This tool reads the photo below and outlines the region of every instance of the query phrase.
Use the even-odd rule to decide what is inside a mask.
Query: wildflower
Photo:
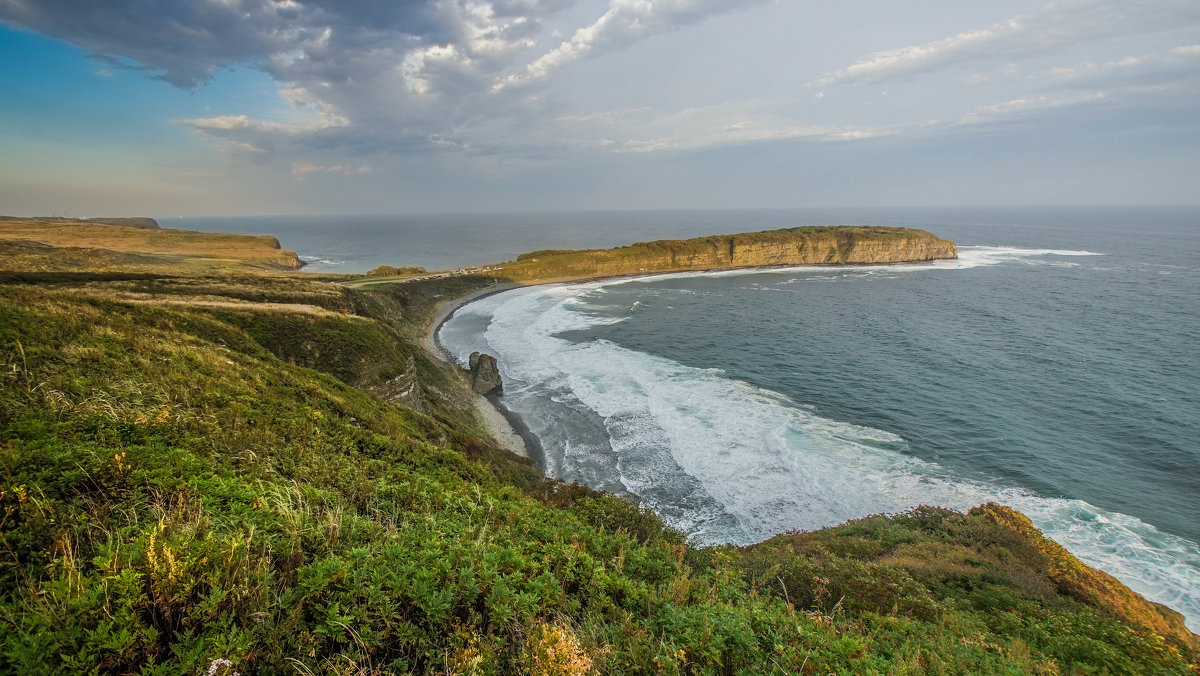
[[[231,671],[233,664],[230,660],[222,658],[217,658],[212,661],[207,669],[206,676],[215,676],[219,673],[223,673],[223,676],[240,676],[239,672],[235,671],[220,672],[223,668]]]

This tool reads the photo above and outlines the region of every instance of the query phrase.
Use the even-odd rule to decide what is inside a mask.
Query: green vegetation
[[[420,266],[403,266],[381,265],[367,272],[365,276],[370,277],[396,277],[422,275],[427,272],[425,268]]]
[[[1111,578],[1085,567],[1007,508],[988,504],[965,515],[933,508],[861,520],[813,533],[787,534],[748,548],[694,547],[638,505],[582,487],[545,480],[531,464],[496,447],[476,419],[461,373],[426,354],[418,342],[437,303],[489,285],[493,277],[452,277],[352,290],[311,276],[278,274],[160,275],[124,272],[13,272],[0,294],[0,673],[212,673],[695,674],[771,673],[838,674],[1195,674],[1200,646],[1175,613],[1141,599]],[[415,382],[415,394],[390,398],[385,383]]]

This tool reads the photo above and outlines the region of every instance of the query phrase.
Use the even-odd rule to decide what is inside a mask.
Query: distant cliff
[[[20,217],[0,216],[0,221],[16,221],[31,220],[51,224],[87,224],[110,225],[143,229],[160,229],[160,226],[155,219],[147,217],[109,217],[80,219],[63,217],[38,217],[26,218]]]
[[[543,280],[644,273],[763,266],[819,264],[879,264],[927,261],[958,258],[955,244],[922,230],[873,226],[810,226],[742,234],[713,236],[684,240],[659,240],[610,249],[577,251],[547,250],[524,254],[515,261],[503,264],[500,270],[505,276],[522,280]]]
[[[161,228],[152,218],[134,218],[82,219],[0,217],[0,270],[36,269],[43,271],[70,270],[82,267],[141,271],[164,266],[176,267],[189,262],[193,268],[217,269],[231,266],[278,270],[299,269],[304,264],[293,251],[284,249],[275,236],[201,232]]]

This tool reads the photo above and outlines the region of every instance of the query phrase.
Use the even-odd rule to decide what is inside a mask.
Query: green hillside
[[[0,673],[293,674],[658,674],[1196,674],[1199,645],[1178,614],[1144,600],[1107,575],[1091,570],[1039,534],[1019,513],[993,504],[962,514],[931,508],[869,518],[813,533],[786,534],[752,547],[695,547],[634,503],[543,478],[530,462],[503,451],[487,437],[460,372],[427,354],[418,341],[437,303],[492,283],[493,277],[456,277],[352,290],[313,276],[273,274],[174,275],[14,272],[0,292]],[[417,386],[399,399],[384,385],[399,379]]]

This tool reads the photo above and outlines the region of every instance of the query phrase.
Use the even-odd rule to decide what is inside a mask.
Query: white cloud
[[[319,173],[336,174],[347,176],[370,174],[374,168],[369,165],[350,166],[346,165],[319,165],[302,162],[294,162],[291,167],[291,175],[298,180],[302,180],[311,175]]]
[[[1088,93],[1069,95],[1045,95],[1020,98],[979,108],[963,116],[951,125],[976,125],[995,122],[1031,113],[1077,106],[1098,102],[1107,99],[1110,95],[1106,92],[1088,92]]]
[[[1073,67],[1054,67],[1048,71],[1047,75],[1052,78],[1057,79],[1075,78],[1086,74],[1093,74],[1110,70],[1128,68],[1145,64],[1151,59],[1147,57],[1136,57],[1130,56],[1122,59],[1103,63],[1082,62]]]
[[[499,91],[511,87],[544,80],[556,71],[596,50],[629,44],[652,34],[697,22],[713,15],[743,8],[759,0],[625,0],[611,0],[607,11],[592,23],[577,29],[571,38],[527,64],[523,70],[498,78],[493,84],[493,91]]]
[[[945,133],[1062,111],[1138,100],[1133,88],[1140,77],[1195,93],[1194,57],[1200,55],[1200,1],[1187,0],[1060,0],[1042,9],[1001,21],[960,19],[955,26],[974,27],[928,43],[906,37],[927,32],[928,20],[915,10],[886,10],[877,18],[836,11],[809,12],[798,3],[777,3],[761,10],[766,19],[732,12],[767,0],[241,0],[234,4],[128,0],[0,0],[0,20],[66,39],[123,68],[140,67],[183,88],[195,87],[228,67],[263,70],[277,83],[277,100],[178,121],[228,156],[227,169],[241,162],[288,185],[375,170],[375,181],[398,166],[440,166],[497,176],[547,164],[574,166],[603,155],[633,156],[800,139],[825,148],[884,137]],[[643,48],[695,50],[707,70],[675,80],[656,63],[615,58],[585,70],[612,79],[594,84],[562,76],[571,64],[608,54],[690,26],[708,43],[677,32]],[[823,76],[812,66],[832,50],[818,44],[824,35],[865,41],[883,26],[906,47],[871,53]],[[918,93],[893,84],[867,89],[835,87],[842,83],[883,83],[905,75],[957,68],[949,78],[924,80]],[[850,54],[865,53],[872,45],[860,41]],[[955,16],[978,16],[978,8],[965,8]],[[816,16],[831,25],[802,25]],[[715,16],[731,24],[700,24]],[[752,70],[780,77],[745,77]],[[646,87],[652,76],[668,87]],[[1157,55],[1120,58],[1158,49]]]
[[[818,141],[852,141],[891,135],[901,131],[895,128],[808,124],[774,111],[778,101],[748,100],[684,109],[664,116],[648,109],[630,109],[606,111],[590,115],[559,118],[560,132],[576,146],[618,153],[648,153],[699,149],[713,147],[798,139]]]
[[[814,83],[823,86],[843,82],[862,83],[881,82],[895,77],[945,68],[978,61],[1008,60],[1048,53],[1058,49],[1119,37],[1167,32],[1200,21],[1200,3],[1189,0],[1060,0],[1033,14],[1016,16],[982,29],[970,29],[940,40],[872,53],[854,64],[818,77]]]
[[[181,123],[203,132],[222,132],[247,131],[293,135],[349,126],[349,119],[337,112],[331,105],[317,101],[316,106],[316,114],[306,120],[291,122],[259,121],[243,114],[233,115],[223,115],[182,120]],[[281,92],[288,101],[294,102],[297,90],[287,89]]]

